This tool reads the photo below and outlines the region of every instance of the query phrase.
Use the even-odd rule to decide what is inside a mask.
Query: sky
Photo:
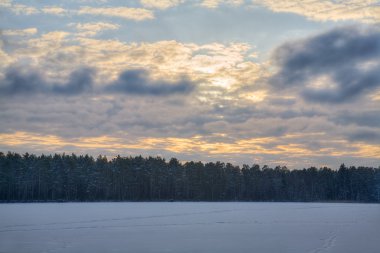
[[[115,156],[160,156],[168,159],[175,157],[181,161],[228,162],[238,165],[246,164],[279,165],[295,169],[313,166],[337,168],[342,164],[380,167],[380,1],[374,0],[173,0],[53,0],[0,0],[0,151],[27,152],[37,154],[68,153]]]

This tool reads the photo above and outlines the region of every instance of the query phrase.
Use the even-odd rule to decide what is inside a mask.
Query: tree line
[[[267,166],[251,165],[235,166],[229,163],[215,162],[206,163],[198,162],[192,162],[180,163],[177,159],[173,158],[168,161],[159,157],[122,157],[118,156],[110,160],[103,156],[94,157],[87,155],[64,154],[42,155],[21,154],[8,152],[7,154],[0,152],[0,201],[5,202],[21,201],[25,202],[40,201],[344,201],[367,202],[380,202],[380,168],[345,166],[343,163],[337,171],[326,167],[318,169],[314,167],[300,170],[290,170],[285,167],[279,167],[271,168]]]

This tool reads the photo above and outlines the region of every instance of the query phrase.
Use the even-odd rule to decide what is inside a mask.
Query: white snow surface
[[[112,203],[40,203],[18,204],[0,204],[0,252],[14,253],[57,252],[126,252],[137,253],[162,252],[237,253],[241,252],[270,253],[321,253],[325,252],[344,253],[380,253],[380,204],[318,203],[257,203],[235,202],[220,203],[200,202],[162,202]]]

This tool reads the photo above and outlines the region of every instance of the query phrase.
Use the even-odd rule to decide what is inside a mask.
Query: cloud
[[[346,111],[340,112],[330,118],[330,120],[340,125],[345,125],[354,124],[360,126],[375,127],[380,128],[380,110],[375,110],[357,111],[349,110],[351,111]]]
[[[86,23],[70,24],[70,26],[75,26],[75,27],[80,33],[80,35],[85,36],[93,36],[97,34],[102,31],[107,30],[116,30],[120,28],[120,26],[116,24],[111,23],[99,22],[92,22],[90,23]]]
[[[11,68],[6,71],[4,79],[0,80],[0,92],[1,96],[12,96],[17,94],[21,94],[21,95],[40,92],[44,90],[44,83],[41,77],[38,73],[32,72],[27,72],[25,71],[21,72],[21,70],[16,68]]]
[[[28,70],[14,67],[8,69],[5,74],[3,79],[0,80],[0,92],[1,96],[11,96],[26,95],[45,94],[70,96],[84,94],[88,94],[93,91],[95,70],[90,68],[82,68],[72,72],[69,76],[67,81],[58,83],[50,80],[37,70]],[[124,94],[138,95],[164,96],[176,94],[189,94],[195,88],[195,84],[186,78],[182,78],[177,81],[154,80],[150,79],[148,71],[140,69],[141,70],[128,70],[124,71],[119,75],[118,79],[110,83],[104,84],[105,89],[98,89],[99,93]]]
[[[6,30],[2,31],[2,34],[8,36],[28,36],[36,34],[38,31],[38,29],[36,28],[28,28],[26,29],[10,30]]]
[[[0,7],[11,7],[12,5],[12,0],[4,0],[0,1]]]
[[[357,130],[353,132],[348,134],[348,139],[351,141],[355,142],[360,141],[364,141],[370,143],[378,144],[380,141],[380,131],[370,130]]]
[[[48,14],[56,15],[60,16],[65,14],[69,12],[69,11],[61,7],[57,6],[46,6],[42,8],[42,12]]]
[[[259,5],[264,6],[275,12],[282,12],[293,13],[304,16],[312,20],[321,21],[334,20],[332,21],[353,20],[358,20],[363,22],[372,23],[380,22],[380,6],[377,0],[346,0],[342,1],[326,0],[305,0],[301,1],[285,0],[253,0],[253,3]]]
[[[25,39],[23,44],[16,44],[9,52],[9,56],[17,62],[32,62],[37,67],[44,70],[50,76],[59,78],[69,73],[79,66],[90,66],[96,69],[104,84],[116,79],[121,72],[128,69],[146,69],[152,74],[154,79],[161,79],[173,81],[181,76],[186,76],[192,80],[200,79],[204,80],[204,90],[210,87],[234,90],[237,86],[253,83],[260,75],[260,64],[247,61],[246,56],[252,52],[249,45],[245,43],[232,43],[228,44],[216,43],[205,44],[183,43],[172,40],[155,42],[129,43],[113,39],[106,40],[97,38],[83,37],[83,33],[70,33],[59,31],[55,31],[30,39]],[[204,99],[211,100],[210,94],[203,94]],[[79,28],[89,28],[84,23]],[[50,64],[54,62],[60,64]]]
[[[0,69],[2,69],[8,65],[12,62],[12,60],[1,48],[0,46],[0,58],[2,59],[0,63]],[[0,71],[0,76],[1,78],[2,74]],[[1,45],[1,41],[0,43]]]
[[[82,15],[91,15],[102,16],[117,17],[131,20],[140,21],[154,18],[154,15],[152,11],[146,9],[140,8],[117,7],[109,7],[99,8],[93,7],[85,6],[80,8],[77,12],[77,14]]]
[[[101,4],[106,3],[109,1],[107,0],[73,0],[73,2],[88,3],[92,3]]]
[[[191,92],[194,88],[194,84],[190,81],[184,78],[178,81],[174,82],[169,82],[161,80],[153,80],[149,79],[147,71],[143,70],[128,70],[121,73],[118,79],[107,87],[105,90],[114,93],[120,93],[136,95],[147,95],[162,96],[176,94],[187,94]]]
[[[45,77],[64,83],[71,73],[82,66],[86,66],[96,69],[95,84],[94,91],[89,97],[105,96],[123,98],[128,94],[128,101],[136,97],[135,103],[141,103],[141,98],[155,100],[165,100],[178,98],[183,104],[183,99],[191,97],[193,101],[199,103],[199,110],[194,110],[194,104],[187,105],[198,114],[203,114],[202,110],[208,106],[222,103],[228,106],[233,102],[238,104],[247,103],[258,103],[265,95],[253,90],[243,98],[238,97],[232,93],[239,85],[252,84],[260,75],[260,65],[246,60],[245,56],[251,53],[251,48],[246,43],[235,43],[227,44],[215,43],[207,44],[181,43],[173,40],[169,41],[159,41],[151,43],[129,43],[118,40],[108,40],[78,36],[78,33],[67,33],[56,31],[30,38],[25,38],[23,44],[16,44],[9,52],[9,58],[16,64],[31,63],[31,66],[43,71]],[[182,76],[186,77],[192,86],[183,85],[178,87],[195,87],[189,93],[181,93],[176,86],[177,91],[170,86],[170,96],[161,95],[157,96],[144,94],[121,92],[117,93],[106,91],[102,88],[115,83],[121,73],[133,69],[144,69],[149,72],[149,84],[157,80],[172,85],[179,84]],[[192,124],[192,129],[177,126],[178,131],[185,133],[195,132],[202,127],[187,121],[183,124]],[[147,121],[146,111],[152,111],[149,106],[139,117],[137,121]],[[157,127],[157,120],[154,116],[155,121],[148,122],[151,127],[144,132]],[[173,107],[170,107],[171,115],[166,121],[179,118],[173,115]],[[62,100],[66,97],[71,100],[74,96],[62,96]],[[137,125],[135,121],[127,125]],[[34,96],[27,100],[35,100]],[[162,107],[167,108],[165,102]],[[81,99],[85,96],[76,96]],[[226,102],[227,96],[230,102]]]
[[[61,83],[50,82],[41,73],[36,70],[28,70],[14,67],[8,69],[5,74],[3,79],[0,80],[0,96],[6,96],[4,97],[22,95],[26,96],[38,94],[68,95],[78,95],[91,90],[93,85],[93,79],[94,71],[91,69],[85,68],[72,72],[69,77],[68,81]]]
[[[108,134],[87,137],[65,138],[55,134],[44,134],[22,131],[12,132],[6,133],[0,133],[0,137],[5,141],[1,145],[1,149],[21,149],[26,146],[33,146],[34,150],[45,152],[69,152],[98,153],[115,155],[120,154],[139,154],[143,153],[148,154],[156,154],[163,152],[167,155],[175,156],[180,158],[184,156],[201,158],[207,161],[225,159],[229,160],[234,159],[240,164],[242,164],[242,157],[245,161],[249,157],[255,156],[251,158],[250,163],[254,159],[266,164],[281,164],[299,167],[309,165],[320,165],[327,161],[335,158],[335,166],[339,166],[342,159],[355,158],[355,163],[359,163],[364,161],[368,164],[369,160],[360,159],[363,158],[370,158],[371,164],[376,164],[380,156],[380,148],[375,144],[371,144],[359,143],[352,145],[350,149],[344,149],[348,142],[343,142],[338,145],[331,143],[329,148],[324,148],[323,145],[314,149],[303,143],[293,143],[299,138],[305,138],[305,135],[286,135],[282,137],[280,141],[276,138],[267,137],[263,138],[255,138],[241,139],[230,142],[218,141],[214,141],[203,136],[197,135],[186,138],[170,137],[145,137],[136,139],[132,136],[112,136]],[[291,161],[303,162],[297,165]],[[321,134],[315,134],[317,137]]]
[[[39,13],[39,10],[37,8],[21,4],[14,4],[13,6],[12,4],[11,10],[15,13],[19,15],[22,14],[26,15],[30,15]]]
[[[153,0],[140,0],[141,4],[145,7],[150,8],[154,8],[161,9],[161,10],[176,6],[184,2],[184,0],[159,0],[161,1]]]
[[[93,86],[93,77],[95,73],[96,72],[92,69],[88,68],[83,68],[78,70],[71,73],[67,82],[62,85],[55,85],[52,87],[52,91],[54,94],[67,95],[76,95],[91,91]]]
[[[223,5],[238,6],[244,4],[244,0],[199,0],[195,1],[181,0],[159,0],[161,1],[153,0],[140,0],[140,2],[144,7],[151,8],[155,8],[163,10],[166,9],[179,5],[186,2],[192,2],[190,3],[196,2],[197,7],[198,6],[207,8],[212,9],[218,8],[220,5],[225,4]]]
[[[57,6],[46,6],[39,8],[21,4],[14,4],[12,1],[6,0],[4,2],[0,2],[0,8],[2,7],[8,9],[14,13],[18,15],[29,15],[41,13],[62,16],[66,14],[87,15],[103,16],[112,17],[116,17],[131,20],[140,21],[148,19],[153,19],[154,15],[152,11],[147,9],[141,8],[115,7],[99,7],[83,6],[78,9],[65,9],[61,7]],[[97,3],[104,3],[107,1],[84,1],[88,3],[92,2]]]
[[[218,6],[222,4],[226,4],[236,6],[238,6],[244,3],[244,0],[203,0],[200,5],[200,6],[213,9],[218,7]]]
[[[18,15],[22,15],[20,14],[26,15],[30,15],[39,13],[39,11],[37,8],[30,6],[22,4],[14,4],[13,1],[9,0],[1,0],[0,5],[0,7],[9,9],[9,10]]]
[[[339,54],[328,50],[334,47],[328,43],[316,43],[320,35],[280,47],[273,58],[274,68],[266,62],[259,62],[263,57],[252,59],[254,47],[251,43],[212,43],[166,40],[139,42],[123,41],[125,36],[115,38],[89,37],[108,29],[118,29],[116,24],[97,21],[92,19],[114,20],[112,15],[104,16],[76,16],[97,14],[78,14],[79,7],[69,4],[65,12],[55,6],[38,7],[41,12],[70,17],[87,19],[71,24],[70,31],[39,32],[33,36],[14,37],[10,34],[29,34],[21,30],[7,30],[9,36],[3,36],[4,46],[0,51],[0,139],[5,139],[0,148],[27,151],[31,149],[42,152],[75,151],[112,154],[174,155],[179,157],[206,160],[232,160],[251,163],[256,159],[261,163],[274,163],[302,165],[327,163],[338,164],[348,157],[358,164],[369,156],[377,165],[380,158],[378,144],[379,136],[377,114],[380,96],[370,87],[359,92],[347,100],[337,99],[353,102],[338,105],[308,103],[316,96],[316,91],[327,91],[335,94],[341,87],[339,82],[344,76],[343,69],[355,69],[355,80],[378,69],[379,57],[371,48],[370,43],[351,43],[354,39],[361,41],[375,32],[374,28],[347,29],[346,33],[336,33]],[[268,75],[268,65],[270,70],[278,70],[277,77],[286,72],[292,74],[281,77],[294,77],[295,82],[272,78],[274,89],[268,90],[268,86],[257,85],[257,80]],[[289,68],[301,54],[311,55],[309,60]],[[214,13],[228,11],[229,1],[214,1],[223,9]],[[184,5],[185,10],[198,6],[203,0],[196,0]],[[354,54],[354,47],[344,50],[344,43],[358,45],[360,53]],[[352,101],[366,94],[372,95],[373,99]],[[93,69],[93,73],[80,72],[82,65]],[[102,5],[93,4],[91,8],[99,10]],[[23,19],[28,17],[11,15],[10,18]],[[59,146],[51,136],[59,137]],[[329,52],[331,58],[326,58],[325,51]],[[11,134],[19,131],[30,134]],[[165,1],[155,1],[157,6]],[[285,81],[289,82],[283,85],[277,81]],[[52,16],[42,15],[51,20]],[[331,80],[327,85],[322,81]],[[293,56],[294,62],[288,63]],[[160,17],[166,13],[160,12]]]
[[[319,35],[303,40],[289,42],[284,44],[276,49],[273,56],[273,61],[278,70],[276,74],[269,79],[270,83],[277,88],[291,90],[299,94],[307,101],[326,103],[340,103],[349,101],[360,97],[364,94],[366,94],[380,86],[380,30],[374,26],[349,26],[335,29]]]

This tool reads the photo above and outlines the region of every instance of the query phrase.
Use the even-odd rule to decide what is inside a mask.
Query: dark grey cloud
[[[72,72],[66,82],[56,82],[49,80],[38,70],[24,69],[13,67],[6,70],[4,78],[0,80],[0,96],[32,95],[39,94],[62,95],[68,96],[89,93],[94,90],[94,78],[96,71],[90,68],[82,68]],[[183,78],[175,82],[171,82],[163,80],[151,80],[149,77],[149,72],[145,70],[128,70],[121,73],[119,77],[116,81],[103,85],[103,89],[99,92],[138,95],[163,96],[175,94],[188,94],[195,88],[195,84],[186,78]]]
[[[54,85],[52,88],[52,92],[58,94],[71,95],[80,94],[82,93],[91,91],[93,86],[93,77],[95,73],[96,72],[92,69],[88,68],[84,68],[73,72],[70,76],[68,82],[62,85]]]
[[[192,82],[185,78],[175,82],[170,82],[163,80],[152,80],[149,78],[149,74],[146,70],[138,69],[136,70],[128,70],[121,73],[118,79],[106,87],[106,91],[114,93],[119,93],[135,95],[145,95],[162,96],[176,94],[185,94],[189,93],[193,90],[195,86]]]
[[[380,86],[380,29],[375,26],[349,26],[347,27],[341,27],[305,40],[286,43],[275,50],[273,57],[274,63],[279,69],[278,73],[269,79],[270,84],[279,89],[291,89],[300,94],[305,100],[309,101],[325,103],[341,103],[355,99],[375,89]],[[326,82],[320,87],[314,87],[309,85],[320,78],[325,78]]]
[[[32,95],[39,94],[66,95],[76,95],[91,91],[93,86],[93,80],[94,70],[87,68],[80,69],[71,73],[67,81],[62,83],[47,80],[43,74],[36,70],[24,69],[13,67],[6,70],[4,78],[0,80],[0,96]]]
[[[9,68],[6,72],[4,78],[0,82],[0,94],[3,96],[24,95],[28,95],[34,93],[38,93],[46,91],[45,82],[39,73],[35,72],[23,71],[19,69],[15,68]]]

